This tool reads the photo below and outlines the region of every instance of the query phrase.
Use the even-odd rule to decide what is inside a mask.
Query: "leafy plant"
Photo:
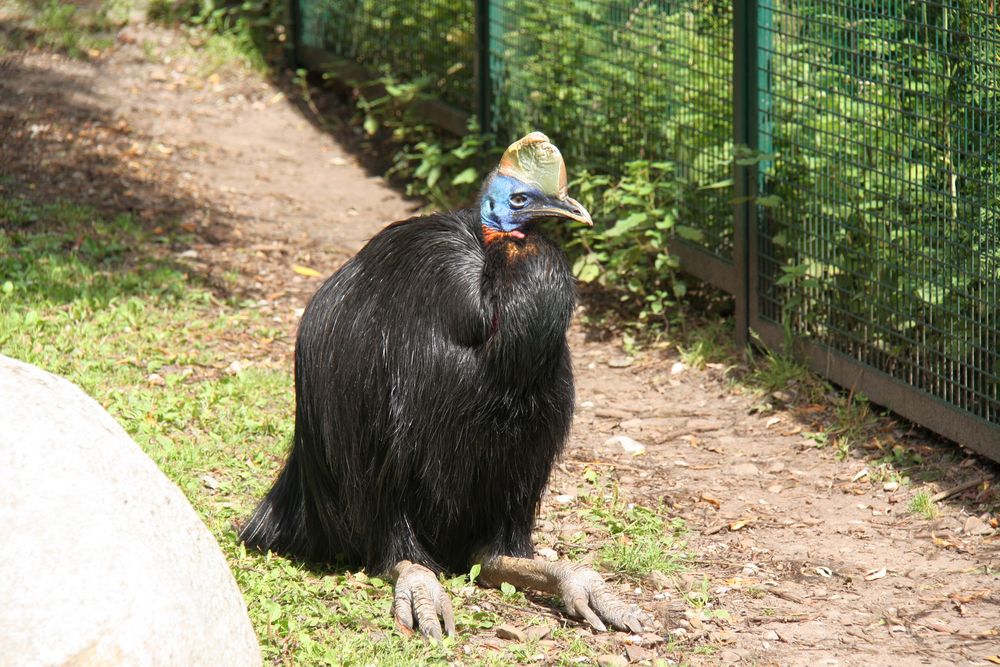
[[[570,187],[576,196],[590,211],[595,221],[595,228],[574,232],[567,246],[574,259],[573,272],[581,282],[595,284],[614,295],[620,306],[643,323],[666,323],[668,308],[686,293],[686,285],[677,275],[678,261],[669,251],[669,242],[678,236],[696,236],[698,231],[677,222],[677,203],[678,185],[672,164],[637,161],[625,164],[625,174],[617,179],[583,170]]]

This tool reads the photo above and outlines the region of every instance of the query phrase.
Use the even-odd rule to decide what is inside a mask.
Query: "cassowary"
[[[569,563],[534,560],[531,534],[538,506],[552,467],[567,439],[573,414],[574,386],[566,333],[575,305],[575,285],[562,251],[538,231],[539,222],[555,218],[592,224],[589,213],[567,194],[565,166],[557,148],[537,131],[512,144],[483,185],[478,207],[409,219],[389,225],[319,288],[302,316],[295,351],[296,416],[292,450],[279,478],[240,533],[246,545],[320,563],[339,562],[390,575],[395,585],[393,612],[399,625],[435,637],[456,632],[451,604],[436,576],[439,571],[462,572],[481,562],[480,580],[487,585],[511,584],[560,596],[569,613],[604,631],[605,623],[624,630],[641,631],[639,611],[619,601],[595,571]]]

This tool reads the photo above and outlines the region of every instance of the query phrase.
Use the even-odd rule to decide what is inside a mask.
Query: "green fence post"
[[[759,109],[757,78],[757,0],[733,0],[733,139],[734,149],[744,145],[754,152],[757,148],[757,117]],[[733,161],[734,206],[734,234],[733,261],[736,272],[735,309],[736,343],[741,349],[746,347],[749,337],[750,291],[749,287],[750,263],[753,258],[751,236],[755,230],[756,216],[757,171],[756,164],[741,165]]]
[[[475,7],[475,37],[476,41],[475,58],[475,78],[476,112],[481,132],[489,132],[491,127],[490,109],[491,105],[490,52],[490,0],[476,0]]]
[[[286,0],[285,5],[285,25],[286,29],[285,36],[286,41],[283,47],[283,55],[286,65],[293,70],[297,69],[299,65],[298,50],[300,39],[300,8],[299,4],[300,0]]]

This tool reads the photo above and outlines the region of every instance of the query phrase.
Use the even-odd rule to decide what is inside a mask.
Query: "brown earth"
[[[734,380],[747,372],[743,363],[686,367],[673,346],[656,347],[627,358],[615,339],[602,341],[577,326],[570,332],[578,378],[578,410],[571,444],[551,483],[538,534],[538,549],[567,550],[564,536],[580,529],[576,509],[592,488],[585,471],[596,471],[601,484],[617,484],[622,499],[654,507],[662,503],[687,523],[691,568],[681,578],[646,581],[630,596],[657,619],[660,635],[580,634],[596,651],[648,664],[657,656],[682,657],[688,664],[825,665],[919,665],[1000,664],[999,548],[993,466],[890,416],[868,425],[844,458],[807,436],[833,423],[834,405],[805,402],[795,388],[765,396]],[[234,66],[206,74],[199,55],[178,32],[138,25],[119,33],[117,45],[84,62],[38,51],[6,60],[0,75],[0,187],[40,198],[65,195],[110,211],[131,210],[148,220],[175,219],[193,238],[174,252],[211,281],[268,313],[290,333],[282,342],[241,352],[264,362],[290,365],[290,342],[301,309],[320,280],[302,267],[327,275],[385,223],[411,214],[417,207],[360,166],[352,128],[341,122],[336,132],[325,131],[310,110],[261,77]],[[985,480],[940,502],[938,518],[929,521],[906,509],[917,491],[936,493],[971,480]],[[877,461],[897,447],[897,471],[911,480],[895,488]],[[622,434],[641,443],[645,451],[629,454],[613,437]],[[503,641],[485,630],[468,641],[480,647]],[[704,590],[708,604],[692,604],[686,593]]]

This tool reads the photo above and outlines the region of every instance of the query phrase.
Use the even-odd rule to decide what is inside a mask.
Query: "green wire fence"
[[[686,228],[696,230],[672,246],[689,271],[735,294],[740,334],[752,331],[772,347],[794,341],[798,353],[833,380],[994,459],[1000,460],[1000,10],[992,0],[609,0],[423,0],[292,0],[297,54],[306,65],[318,65],[332,55],[371,70],[428,82],[441,100],[472,114],[501,142],[540,127],[564,150],[574,167],[615,175],[636,159],[671,162],[683,189],[676,213]]]

